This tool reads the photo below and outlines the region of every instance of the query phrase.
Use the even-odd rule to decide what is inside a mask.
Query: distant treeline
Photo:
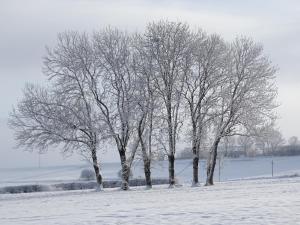
[[[287,145],[283,146],[280,146],[276,151],[270,152],[266,152],[265,155],[272,156],[293,156],[300,155],[300,145],[292,146],[294,145]]]
[[[259,150],[255,151],[254,154],[248,155],[245,151],[241,150],[231,149],[227,149],[227,151],[220,151],[220,154],[225,157],[232,158],[237,158],[246,156],[250,157],[271,156],[295,156],[300,155],[300,145],[283,145],[285,146],[281,146],[277,147],[277,149],[272,151],[272,150],[267,149],[263,151]],[[190,159],[194,156],[192,152],[189,148],[185,148],[183,151],[179,152],[177,158],[180,159]],[[200,154],[200,158],[205,159],[208,157],[208,151],[202,151]]]

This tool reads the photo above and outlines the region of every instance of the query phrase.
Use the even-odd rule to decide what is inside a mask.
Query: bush
[[[80,179],[83,180],[89,181],[90,180],[95,180],[95,172],[93,170],[89,169],[83,169],[81,172]]]

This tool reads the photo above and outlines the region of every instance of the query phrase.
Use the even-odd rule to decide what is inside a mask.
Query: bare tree
[[[132,56],[132,37],[127,34],[116,29],[107,28],[105,30],[95,33],[93,39],[93,48],[96,59],[96,67],[103,69],[99,74],[92,69],[88,69],[87,77],[90,88],[98,107],[104,118],[109,136],[115,141],[120,157],[122,169],[122,189],[127,190],[131,166],[137,149],[139,144],[139,138],[137,132],[137,124],[135,111],[137,110],[136,93],[136,75],[133,70],[134,60]]]
[[[113,142],[119,154],[122,171],[122,190],[128,190],[130,170],[136,154],[140,148],[144,164],[144,169],[147,185],[151,187],[151,163],[154,143],[159,144],[168,157],[169,165],[169,183],[171,188],[175,183],[175,157],[177,140],[187,112],[189,117],[188,129],[191,135],[193,158],[193,184],[198,186],[199,151],[211,141],[207,169],[206,185],[212,185],[218,146],[222,138],[237,135],[247,135],[275,118],[273,113],[276,88],[273,81],[276,70],[264,55],[261,46],[246,38],[237,38],[232,44],[227,44],[217,35],[208,35],[201,31],[192,33],[187,24],[164,21],[148,24],[145,33],[133,36],[117,29],[107,28],[95,33],[91,36],[84,33],[70,32],[59,34],[56,46],[48,50],[44,62],[44,73],[49,77],[52,88],[48,93],[43,88],[27,87],[24,99],[13,113],[10,124],[17,132],[17,139],[24,145],[45,147],[51,144],[64,143],[64,150],[70,151],[70,146],[84,146],[91,155],[99,185],[101,180],[96,154],[100,139]],[[64,115],[67,119],[63,122],[60,115]]]
[[[32,85],[27,85],[24,90],[24,97],[19,103],[16,109],[14,109],[10,116],[9,123],[10,127],[15,130],[15,138],[18,142],[18,146],[24,146],[29,149],[34,148],[41,150],[47,150],[49,146],[61,146],[64,152],[71,153],[75,150],[88,159],[92,161],[98,185],[96,189],[100,189],[102,185],[102,177],[100,173],[99,165],[97,157],[97,151],[100,140],[99,128],[100,128],[99,120],[90,104],[85,97],[81,95],[76,98],[69,98],[62,89],[47,89]]]
[[[53,85],[59,87],[60,91],[59,95],[63,96],[67,99],[77,99],[82,98],[85,105],[89,117],[91,114],[93,109],[97,115],[97,118],[101,118],[95,109],[93,99],[88,86],[86,76],[88,69],[93,66],[94,71],[98,72],[100,70],[95,65],[95,57],[90,46],[88,35],[84,33],[80,35],[78,32],[66,32],[58,34],[57,46],[51,48],[47,47],[47,53],[44,58],[44,64],[43,71],[53,83]],[[98,134],[103,130],[99,128]]]
[[[176,147],[176,141],[178,133],[182,120],[180,113],[182,100],[183,80],[190,68],[191,54],[191,37],[189,28],[186,24],[169,22],[165,21],[160,21],[160,22],[148,24],[145,35],[145,38],[147,50],[153,60],[155,69],[153,74],[154,76],[155,86],[159,95],[163,102],[163,108],[161,111],[162,125],[162,134],[167,134],[167,145],[165,145],[163,140],[161,143],[168,154],[169,166],[169,183],[171,187],[175,184],[175,171],[174,167]]]
[[[252,151],[251,147],[253,146],[254,142],[253,137],[245,136],[239,136],[237,140],[238,143],[242,148],[246,156],[250,156],[251,154],[251,149]]]
[[[91,37],[84,33],[80,34],[76,32],[67,32],[59,35],[57,46],[51,50],[49,48],[47,57],[45,59],[45,72],[58,83],[63,85],[65,90],[81,90],[92,99],[103,125],[101,129],[106,139],[112,139],[115,143],[120,156],[122,171],[122,189],[127,191],[131,164],[133,160],[139,141],[136,131],[135,111],[136,107],[136,102],[134,101],[135,91],[135,77],[132,71],[131,38],[129,35],[116,29],[108,28],[96,33]],[[131,146],[131,151],[127,151],[128,146]],[[129,158],[126,154],[130,154]]]
[[[135,44],[134,55],[135,61],[134,66],[134,70],[136,74],[137,81],[136,90],[136,101],[138,106],[137,108],[138,134],[144,165],[144,169],[146,184],[148,188],[152,188],[151,175],[151,162],[153,158],[153,134],[155,131],[155,125],[157,126],[158,121],[158,117],[154,115],[159,111],[158,97],[157,92],[155,87],[154,72],[154,66],[152,56],[147,51],[147,44],[141,35],[135,35],[134,46]]]
[[[277,128],[276,127],[274,121],[272,121],[272,122],[263,126],[258,129],[256,136],[256,142],[258,143],[262,150],[264,155],[270,154],[274,154],[274,152],[278,150],[278,148],[284,144],[286,142],[285,141],[279,129]]]
[[[267,58],[263,54],[263,50],[261,46],[256,44],[251,40],[246,38],[238,38],[231,44],[228,56],[230,60],[228,64],[228,70],[227,81],[220,86],[222,93],[218,104],[216,108],[218,109],[220,116],[216,117],[213,128],[214,138],[207,164],[207,176],[206,185],[213,185],[213,176],[216,162],[218,145],[222,137],[233,135],[238,135],[243,133],[241,129],[243,128],[247,130],[248,128],[262,124],[267,120],[274,117],[273,110],[276,106],[274,103],[274,99],[277,93],[277,90],[274,84],[274,75],[276,71]]]
[[[185,84],[184,89],[184,96],[187,103],[188,112],[190,119],[193,159],[193,185],[197,186],[199,182],[198,177],[198,170],[200,146],[204,139],[203,139],[211,122],[214,118],[214,107],[218,100],[218,88],[224,79],[224,69],[226,46],[220,37],[216,35],[207,36],[204,32],[200,31],[194,37],[192,57],[193,56],[192,66],[184,81]]]
[[[288,141],[289,145],[294,146],[299,145],[298,137],[294,136],[293,136],[289,138]]]

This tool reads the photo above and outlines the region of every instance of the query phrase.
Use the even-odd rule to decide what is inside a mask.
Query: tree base
[[[126,191],[130,189],[129,186],[130,185],[126,182],[125,182],[121,184],[121,190],[122,190]]]
[[[175,184],[169,184],[168,188],[173,189],[171,188],[175,188]]]
[[[146,185],[145,190],[149,190],[152,189],[152,185]]]
[[[213,186],[215,184],[208,182],[206,182],[205,186]]]
[[[193,182],[191,186],[192,187],[200,187],[200,183],[198,181],[197,183]]]
[[[103,189],[103,185],[99,185],[101,186],[97,186],[95,189],[95,192],[105,191]]]

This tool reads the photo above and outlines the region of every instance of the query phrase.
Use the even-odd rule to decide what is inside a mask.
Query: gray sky
[[[144,29],[146,24],[154,20],[165,19],[176,21],[188,22],[192,28],[201,27],[209,33],[215,32],[221,34],[226,40],[230,41],[237,35],[246,35],[263,44],[265,48],[265,52],[280,69],[277,75],[277,82],[279,89],[278,101],[281,105],[277,110],[280,117],[278,124],[285,138],[292,136],[300,136],[300,62],[300,1],[294,0],[255,0],[249,1],[229,0],[225,1],[217,0],[212,1],[146,0],[135,1],[127,0],[119,1],[81,0],[0,0],[0,114],[0,167],[36,166],[38,157],[35,153],[23,152],[19,149],[12,149],[15,145],[12,131],[8,129],[6,120],[11,109],[22,96],[22,89],[26,82],[45,83],[45,78],[41,72],[42,58],[45,52],[45,45],[54,46],[56,39],[57,33],[67,30],[76,30],[90,32],[108,25],[114,26],[131,31],[140,31]],[[72,164],[79,162],[79,157],[74,156],[65,160],[55,151],[41,157],[43,165]],[[114,159],[116,151],[112,150],[114,157],[106,154],[101,157],[106,161],[110,161]]]

